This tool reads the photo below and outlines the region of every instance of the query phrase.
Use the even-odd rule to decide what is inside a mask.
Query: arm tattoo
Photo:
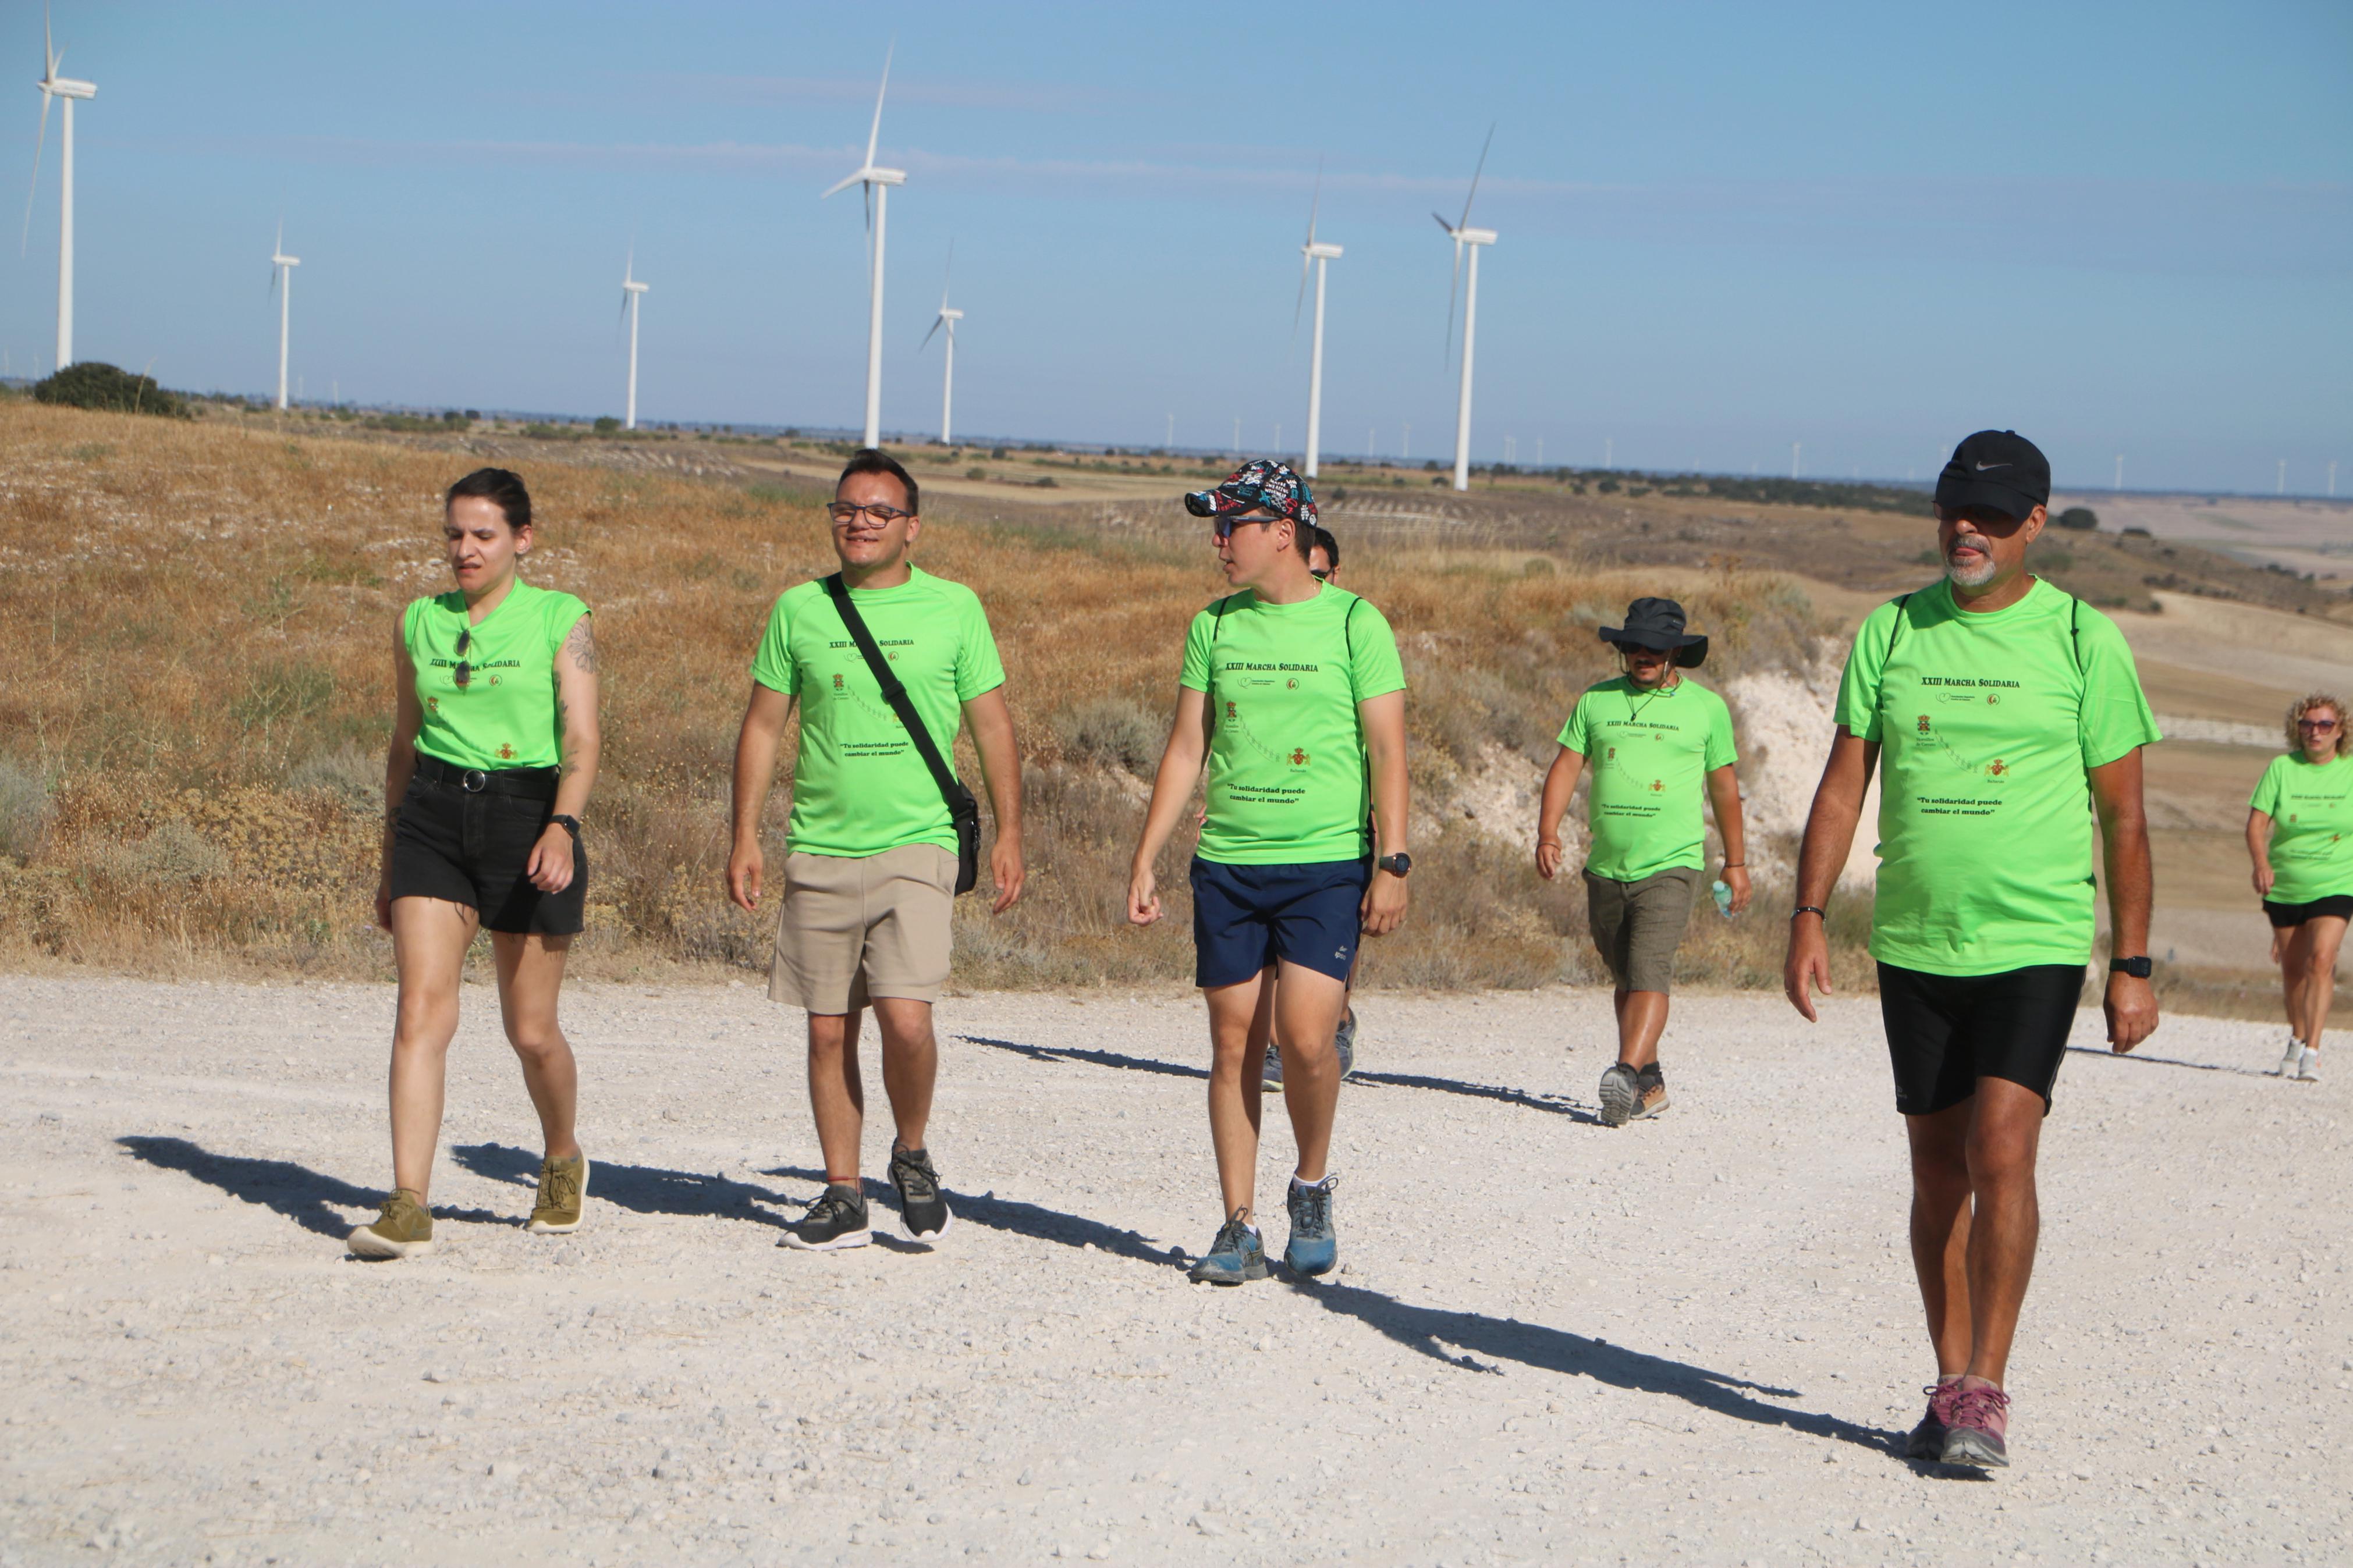
[[[597,672],[597,660],[590,618],[585,615],[576,621],[564,644],[562,651],[570,654],[578,668],[584,673],[593,675]]]

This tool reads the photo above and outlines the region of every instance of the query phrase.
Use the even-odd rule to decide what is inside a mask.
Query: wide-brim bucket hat
[[[1677,601],[1660,597],[1642,597],[1632,602],[1626,612],[1624,626],[1616,628],[1603,627],[1599,630],[1599,640],[1615,645],[1627,644],[1672,654],[1676,667],[1689,668],[1700,667],[1707,656],[1708,637],[1686,632],[1686,614]]]

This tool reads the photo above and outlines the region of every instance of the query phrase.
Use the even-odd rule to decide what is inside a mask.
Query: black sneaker
[[[1641,1101],[1637,1070],[1622,1063],[1615,1063],[1603,1074],[1599,1087],[1600,1118],[1605,1126],[1622,1126],[1637,1113]]]
[[[786,1228],[781,1246],[797,1249],[819,1251],[837,1250],[866,1246],[872,1240],[865,1198],[853,1185],[832,1183],[808,1205],[801,1221]]]
[[[894,1146],[889,1173],[900,1197],[903,1227],[911,1239],[934,1242],[946,1234],[953,1223],[953,1215],[942,1193],[935,1170],[925,1151]]]

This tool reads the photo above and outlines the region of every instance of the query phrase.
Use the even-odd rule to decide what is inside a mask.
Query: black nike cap
[[[2012,431],[1984,430],[1962,439],[1937,479],[1934,500],[1938,508],[1954,512],[1974,505],[1992,508],[2012,517],[2023,518],[2038,506],[2047,506],[2050,493],[2050,467],[2044,454],[2030,441]]]

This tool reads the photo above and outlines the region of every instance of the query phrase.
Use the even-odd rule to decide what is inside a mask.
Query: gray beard
[[[1998,572],[1997,564],[1989,554],[1980,554],[1981,564],[1973,568],[1964,568],[1955,563],[1948,558],[1947,564],[1947,576],[1956,585],[1971,588],[1982,587],[1992,580]]]

